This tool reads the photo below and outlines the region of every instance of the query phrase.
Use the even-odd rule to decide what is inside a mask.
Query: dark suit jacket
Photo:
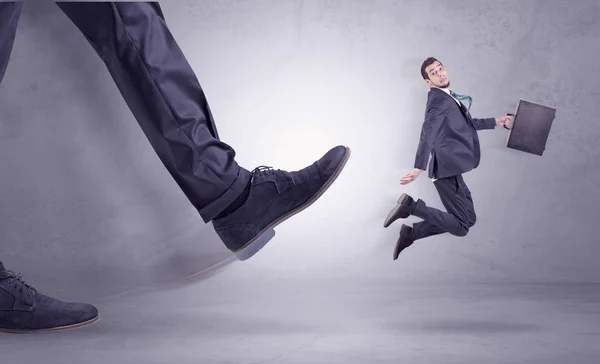
[[[464,106],[460,107],[449,94],[437,88],[431,88],[428,95],[425,118],[416,155],[414,167],[423,170],[429,169],[428,178],[443,178],[458,175],[476,168],[480,161],[480,146],[477,132],[478,130],[495,128],[495,118],[479,119],[473,118]],[[431,159],[427,168],[430,155]]]

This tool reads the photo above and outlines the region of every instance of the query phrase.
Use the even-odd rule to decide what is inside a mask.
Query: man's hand
[[[512,121],[512,117],[507,115],[506,115],[499,117],[495,118],[495,125],[498,126],[503,126],[507,125]]]
[[[401,185],[405,185],[413,181],[424,171],[420,169],[414,169],[414,170],[407,174],[401,178],[400,183]]]

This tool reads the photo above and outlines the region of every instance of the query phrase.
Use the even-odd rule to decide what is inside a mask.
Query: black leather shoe
[[[393,259],[396,260],[401,252],[405,249],[409,247],[414,242],[413,235],[413,228],[403,224],[400,231],[400,235],[397,241],[394,251]]]
[[[289,172],[280,170],[274,170],[270,167],[261,166],[252,171],[250,191],[246,200],[238,209],[223,217],[213,220],[213,226],[216,232],[224,243],[236,256],[240,260],[245,260],[251,257],[266,245],[275,235],[274,228],[281,223],[314,203],[331,185],[340,174],[350,156],[350,149],[343,146],[338,146],[331,149],[316,162],[298,171]]]
[[[99,319],[98,311],[93,305],[78,303],[66,303],[41,294],[22,280],[21,274],[17,275],[10,271],[0,269],[0,331],[14,333],[65,329],[77,327],[95,322]]]
[[[400,218],[405,218],[409,217],[414,210],[415,203],[412,197],[405,193],[403,193],[398,200],[397,204],[391,211],[386,218],[384,222],[384,228],[386,228],[392,224],[396,220]]]

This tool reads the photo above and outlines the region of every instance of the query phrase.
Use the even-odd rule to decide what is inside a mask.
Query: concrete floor
[[[38,363],[43,357],[44,363],[268,363],[519,363],[592,363],[600,361],[600,284],[503,284],[423,285],[399,284],[391,280],[370,280],[348,275],[347,279],[318,280],[283,278],[266,274],[251,266],[236,263],[216,274],[199,280],[101,299],[97,304],[101,311],[101,320],[93,325],[69,331],[29,335],[2,334],[0,341],[1,363]]]

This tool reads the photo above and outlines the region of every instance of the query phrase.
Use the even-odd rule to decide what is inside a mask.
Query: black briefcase
[[[542,156],[545,150],[550,130],[556,114],[556,109],[529,101],[520,99],[510,128],[504,127],[510,130],[507,141],[507,147],[513,149],[532,154]]]

